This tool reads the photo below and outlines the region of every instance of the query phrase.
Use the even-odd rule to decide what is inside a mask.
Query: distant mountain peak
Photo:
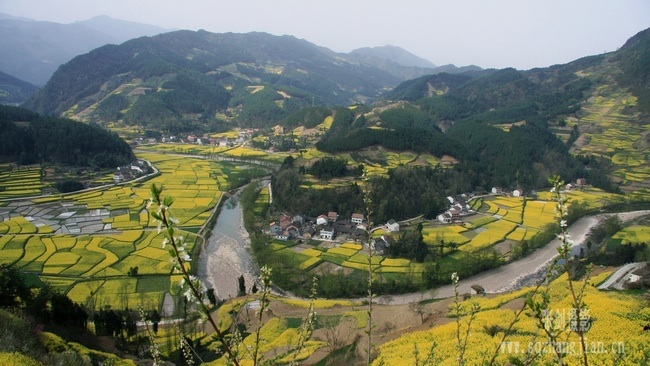
[[[107,15],[99,15],[87,20],[75,22],[75,24],[80,24],[108,35],[122,42],[127,40],[144,36],[151,36],[172,31],[167,29],[153,25],[117,19],[111,17]]]
[[[349,53],[352,54],[370,56],[387,60],[394,62],[403,66],[426,68],[435,68],[436,65],[427,60],[412,53],[400,47],[391,45],[385,45],[387,46],[365,47],[356,49]]]

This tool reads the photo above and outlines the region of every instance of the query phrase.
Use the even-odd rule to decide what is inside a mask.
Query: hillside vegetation
[[[129,145],[115,134],[96,126],[92,126],[66,119],[45,118],[28,110],[16,107],[0,106],[0,160],[11,162],[17,162],[22,165],[37,163],[47,163],[78,166],[88,166],[102,168],[112,168],[129,163],[135,158]]]

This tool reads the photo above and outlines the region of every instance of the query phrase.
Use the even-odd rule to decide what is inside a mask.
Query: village
[[[384,234],[369,241],[371,249],[376,255],[386,255],[391,244],[402,228],[424,219],[419,217],[399,222],[392,219],[381,225],[370,228],[365,216],[360,213],[352,213],[350,217],[341,217],[337,212],[332,211],[313,217],[281,213],[270,223],[266,232],[270,236],[278,240],[286,241],[291,240],[312,240],[321,241],[323,246],[328,248],[338,246],[347,242],[360,243],[367,247],[368,239],[371,233],[382,228]],[[473,199],[484,196],[497,196],[524,197],[524,191],[520,189],[506,190],[499,187],[492,187],[489,193],[482,195],[469,194],[465,193],[455,196],[446,197],[449,204],[448,208],[434,219],[430,221],[430,225],[462,225],[469,218],[477,214],[469,202]],[[565,190],[582,189],[588,185],[585,178],[578,178],[575,183],[569,183],[565,185]],[[531,191],[528,196],[535,197],[537,192]]]

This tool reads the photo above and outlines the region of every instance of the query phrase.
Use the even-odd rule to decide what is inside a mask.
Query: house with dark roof
[[[331,240],[334,238],[335,232],[334,228],[332,227],[326,226],[322,228],[321,227],[320,233],[319,235],[321,239],[326,240]]]

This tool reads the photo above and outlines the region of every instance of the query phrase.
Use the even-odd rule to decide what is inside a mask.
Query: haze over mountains
[[[44,85],[58,67],[76,56],[87,52],[105,44],[117,44],[136,37],[153,35],[165,32],[169,30],[154,26],[114,19],[106,16],[98,16],[85,21],[65,24],[14,17],[0,12],[0,55],[0,70],[17,78],[39,86]]]
[[[67,24],[62,24],[15,17],[0,12],[0,52],[3,56],[0,60],[0,71],[21,80],[40,87],[45,85],[56,69],[76,56],[86,53],[98,47],[108,44],[120,44],[128,40],[144,36],[151,36],[171,31],[160,27],[115,19],[103,15],[84,21]],[[444,71],[453,72],[458,71],[452,64],[438,69],[432,63],[395,46],[382,46],[384,47],[362,48],[340,56],[355,62],[375,67],[397,76],[402,81],[430,73]],[[0,96],[0,103],[16,104],[25,101],[24,95],[30,95],[31,87],[17,94],[16,89],[23,90],[20,85],[12,85],[2,89],[12,97]]]

